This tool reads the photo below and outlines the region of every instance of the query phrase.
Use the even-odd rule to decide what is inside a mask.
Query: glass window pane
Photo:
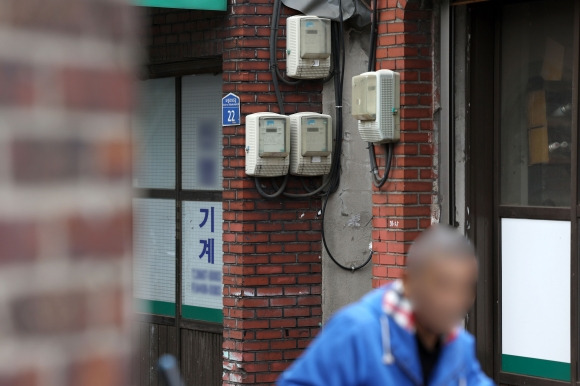
[[[166,199],[152,199],[138,198],[133,200],[134,222],[134,295],[137,301],[137,311],[171,316],[175,315],[176,288],[175,283],[176,266],[175,239],[175,201]]]
[[[505,205],[555,206],[570,206],[570,171],[572,76],[573,3],[569,1],[541,1],[507,5],[503,7],[501,35],[501,114],[500,145],[501,203]]]
[[[203,320],[211,322],[221,322],[223,318],[222,309],[222,269],[223,265],[222,230],[222,202],[183,202],[182,229],[182,317],[192,319]]]
[[[222,80],[221,75],[194,75],[182,77],[182,189],[201,190],[222,190],[222,137],[221,114]]]
[[[138,93],[138,112],[134,130],[136,141],[134,186],[142,188],[164,188],[171,189],[175,188],[175,134],[176,130],[175,115],[176,106],[175,95],[175,78],[160,78],[140,82]]]

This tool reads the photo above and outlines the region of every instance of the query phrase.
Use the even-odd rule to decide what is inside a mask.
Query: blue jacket
[[[277,381],[278,386],[300,385],[305,386],[388,386],[423,385],[422,372],[414,331],[410,304],[402,295],[402,282],[397,282],[372,291],[357,302],[350,305],[338,312],[325,326],[309,347]],[[494,384],[482,371],[476,358],[473,337],[462,329],[458,330],[447,338],[443,346],[436,366],[433,370],[429,386],[486,386]]]

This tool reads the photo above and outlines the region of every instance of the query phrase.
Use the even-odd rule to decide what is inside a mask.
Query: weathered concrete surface
[[[372,202],[371,191],[372,183],[366,142],[362,141],[358,132],[356,120],[351,116],[351,77],[367,71],[368,59],[367,49],[368,43],[368,35],[352,31],[346,35],[346,61],[343,96],[344,128],[341,182],[338,191],[331,196],[326,210],[325,223],[327,241],[333,255],[341,263],[348,266],[361,264],[368,256],[372,229],[371,224]],[[324,250],[323,255],[323,273],[322,296],[323,317],[325,321],[339,308],[359,298],[371,289],[371,262],[364,268],[353,273],[342,269],[333,263]],[[323,109],[325,113],[335,116],[334,82],[328,82],[323,89]]]

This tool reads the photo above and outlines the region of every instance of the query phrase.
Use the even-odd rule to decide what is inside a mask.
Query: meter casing
[[[328,115],[309,112],[303,112],[290,115],[291,131],[291,162],[290,173],[294,175],[305,176],[316,176],[328,174],[331,169],[333,140],[332,129],[332,118]]]
[[[269,177],[283,176],[288,173],[290,162],[290,119],[286,116],[274,113],[264,112],[251,114],[246,117],[246,160],[245,171],[248,176]]]
[[[313,16],[298,15],[287,18],[287,36],[286,40],[287,56],[287,76],[300,79],[317,79],[327,77],[330,72],[331,62],[331,38],[330,19]]]
[[[352,78],[352,115],[358,120],[358,128],[362,139],[367,142],[379,143],[394,142],[398,141],[400,137],[400,77],[399,73],[388,70],[380,70],[375,72],[367,72]]]

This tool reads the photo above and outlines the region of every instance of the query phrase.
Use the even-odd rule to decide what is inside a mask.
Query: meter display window
[[[328,131],[328,121],[324,118],[303,118],[301,127],[302,131],[302,156],[323,156],[329,154]]]
[[[305,59],[308,58],[327,58],[330,54],[330,40],[327,34],[329,27],[327,21],[311,19],[305,19],[300,21],[300,27],[302,34],[300,48],[300,57]]]
[[[376,117],[376,77],[373,73],[372,75],[361,75],[353,78],[353,100],[352,113],[358,120],[374,120]]]
[[[260,132],[259,139],[259,157],[269,157],[278,156],[282,153],[286,153],[286,143],[285,139],[286,121],[281,119],[260,119],[259,128]]]

